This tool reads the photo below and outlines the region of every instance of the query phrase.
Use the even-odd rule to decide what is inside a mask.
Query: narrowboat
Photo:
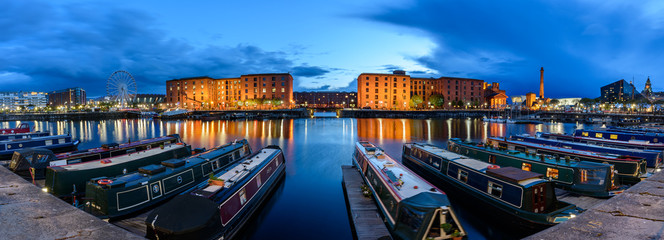
[[[611,140],[594,138],[584,137],[577,137],[572,135],[562,134],[558,134],[538,132],[536,136],[540,138],[546,138],[550,139],[582,143],[603,146],[613,147],[617,148],[640,149],[649,150],[664,151],[664,143],[656,143],[641,141],[636,141],[632,140],[628,141]]]
[[[206,181],[182,193],[163,205],[153,210],[146,218],[146,237],[152,239],[232,239],[253,214],[259,209],[277,186],[281,183],[280,179],[285,175],[285,160],[282,150],[277,146],[271,145],[253,154],[248,157],[225,168]]]
[[[451,138],[448,143],[448,150],[461,154],[465,156],[502,167],[514,167],[544,175],[549,180],[554,182],[556,187],[578,194],[595,197],[611,197],[625,190],[617,185],[613,169],[613,165],[584,161],[572,161],[568,162],[562,161],[557,161],[550,155],[540,155],[533,153],[523,152],[511,150],[492,148],[488,145],[481,143],[469,142],[456,138]]]
[[[73,141],[71,135],[54,135],[52,136],[37,137],[31,138],[19,139],[0,141],[0,160],[10,160],[14,152],[21,149],[30,148],[43,148],[48,149],[56,153],[58,153],[76,150],[79,143],[79,140]]]
[[[538,138],[527,135],[519,135],[517,136],[511,136],[510,139],[518,141],[528,142],[532,143],[565,148],[569,149],[601,153],[615,154],[621,156],[631,156],[645,159],[648,167],[658,168],[661,164],[662,158],[662,151],[651,150],[633,149],[618,148],[588,144],[578,143],[566,141],[543,138]]]
[[[5,134],[0,134],[0,141],[12,140],[19,139],[24,139],[37,137],[41,137],[50,136],[50,132],[27,132],[29,133],[25,133]]]
[[[183,143],[170,144],[166,143],[161,147],[134,152],[123,155],[98,160],[59,166],[47,167],[45,175],[45,191],[61,198],[73,197],[83,195],[85,190],[87,181],[93,178],[104,176],[125,174],[129,172],[137,171],[139,167],[151,164],[157,164],[164,160],[187,157],[191,155],[191,147]]]
[[[122,175],[113,178],[101,177],[92,179],[87,183],[85,195],[89,212],[102,218],[117,218],[141,210],[170,198],[200,183],[208,178],[210,174],[216,174],[227,166],[238,161],[251,153],[251,149],[246,139],[233,142],[187,158],[179,159],[171,159],[163,161],[159,164],[154,164],[141,167],[135,172]]]
[[[598,130],[578,129],[574,131],[573,136],[580,137],[586,137],[596,139],[602,139],[624,141],[635,141],[651,143],[661,143],[664,138],[664,134],[656,133],[646,133],[624,132],[608,131]]]
[[[0,129],[0,134],[8,134],[25,133],[29,133],[31,129],[28,123],[21,123],[20,125],[15,128]]]
[[[569,149],[560,147],[548,146],[532,143],[500,138],[491,137],[487,139],[487,144],[495,148],[519,151],[553,156],[558,161],[586,161],[610,164],[613,165],[622,184],[631,184],[639,182],[643,178],[650,176],[651,174],[647,173],[647,163],[645,159],[641,158],[625,156],[621,156],[613,154],[601,153]]]
[[[574,217],[582,211],[574,205],[563,201],[558,201],[555,194],[554,183],[543,178],[542,174],[523,170],[512,167],[502,167],[467,157],[429,144],[410,143],[403,146],[402,162],[407,166],[450,193],[454,198],[478,211],[482,211],[482,217],[492,219],[507,227],[518,229],[519,233],[530,234]]]
[[[449,239],[467,236],[467,232],[463,228],[450,204],[448,197],[445,193],[390,157],[380,148],[369,142],[356,142],[353,158],[353,163],[360,172],[366,184],[371,190],[373,196],[387,223],[389,229],[394,237],[400,239]]]
[[[101,147],[84,150],[55,154],[51,151],[47,149],[37,148],[31,148],[19,150],[15,152],[9,165],[9,169],[15,173],[27,179],[44,179],[46,167],[55,166],[66,165],[97,160],[112,157],[159,147],[165,144],[173,144],[181,142],[180,136],[176,134],[155,138],[120,144],[113,143],[109,144],[105,144]]]

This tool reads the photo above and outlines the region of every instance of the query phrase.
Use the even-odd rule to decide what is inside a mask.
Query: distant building
[[[43,92],[0,92],[0,109],[5,110],[17,110],[26,109],[43,108],[47,106],[48,101],[47,94]]]
[[[315,108],[353,108],[357,107],[357,96],[356,92],[294,92],[293,94],[296,106]]]
[[[639,99],[644,97],[636,88],[632,83],[629,83],[623,79],[615,82],[601,87],[601,96],[600,98],[602,102],[606,102],[611,103],[631,100],[634,99]]]
[[[177,79],[170,80],[166,82],[166,107],[171,108],[200,109],[221,109],[254,107],[260,102],[267,100],[280,100],[280,107],[287,107],[294,103],[293,98],[293,77],[288,73],[268,73],[264,74],[255,74],[243,75],[238,78],[228,78],[214,79],[207,76]],[[276,101],[271,101],[272,104]]]
[[[566,106],[573,106],[579,103],[581,99],[582,98],[558,98],[559,105]]]
[[[137,94],[134,99],[133,103],[149,108],[155,107],[159,107],[160,104],[164,102],[165,95],[163,94]]]
[[[484,95],[485,97],[485,103],[487,103],[488,104],[490,108],[497,109],[503,109],[507,107],[507,99],[508,97],[505,90],[500,90],[499,85],[499,83],[495,82],[491,84],[489,84],[485,82],[483,87],[485,91]]]
[[[485,85],[484,80],[465,78],[450,77],[430,78],[413,78],[406,74],[405,71],[397,70],[391,74],[377,73],[363,73],[358,76],[358,90],[357,94],[358,100],[358,107],[369,107],[375,109],[410,109],[410,102],[412,97],[417,96],[422,98],[423,104],[427,104],[431,96],[435,94],[443,96],[447,106],[460,103],[464,105],[480,106],[491,101],[504,103],[490,106],[504,105],[507,97],[504,91],[499,90],[497,85],[491,90],[487,91],[487,87],[492,85]],[[484,95],[488,94],[492,96]]]
[[[653,93],[651,83],[649,76],[648,76],[647,80],[645,84],[644,90],[642,92],[646,97],[650,97],[652,94]]]
[[[526,98],[525,105],[526,103],[526,108],[532,110],[538,110],[539,108],[539,103],[535,93],[534,93],[531,92],[526,94]]]
[[[86,105],[86,94],[85,90],[79,87],[71,88],[54,91],[48,94],[48,105],[54,107],[61,107],[59,106],[68,107],[73,107],[79,105]]]

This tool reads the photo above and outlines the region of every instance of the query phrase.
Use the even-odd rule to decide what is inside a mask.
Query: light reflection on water
[[[483,140],[487,137],[526,133],[533,134],[538,131],[569,132],[576,128],[583,128],[583,125],[555,123],[518,125],[497,123],[484,123],[478,119],[296,119],[229,121],[202,121],[198,120],[176,121],[164,121],[144,119],[85,121],[58,121],[54,122],[26,121],[40,131],[50,131],[56,134],[70,134],[81,142],[79,149],[93,148],[106,143],[132,141],[169,134],[179,134],[185,142],[195,147],[211,148],[238,139],[247,138],[255,151],[266,145],[278,145],[283,148],[287,162],[286,179],[256,217],[249,222],[243,233],[245,239],[268,239],[276,236],[280,239],[352,239],[341,184],[341,166],[350,164],[355,141],[366,140],[376,143],[395,159],[400,159],[402,143],[415,141],[444,146],[449,138],[460,138],[470,140]],[[476,221],[471,217],[465,218],[462,213],[462,221],[472,239],[495,238],[507,237],[500,230]],[[0,128],[14,127],[21,122],[0,122]]]

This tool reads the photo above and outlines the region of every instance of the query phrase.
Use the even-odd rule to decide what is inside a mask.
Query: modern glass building
[[[615,102],[626,101],[643,97],[642,95],[636,88],[633,84],[629,83],[623,79],[620,80],[602,87],[601,88],[601,101],[604,102],[614,103]]]

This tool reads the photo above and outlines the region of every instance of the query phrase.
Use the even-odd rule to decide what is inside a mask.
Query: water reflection
[[[183,140],[194,147],[210,148],[238,139],[246,138],[255,150],[267,145],[278,145],[283,148],[287,163],[286,178],[275,194],[257,216],[248,223],[249,227],[243,234],[245,239],[270,239],[277,235],[281,239],[322,239],[352,239],[341,183],[341,165],[350,164],[354,143],[359,140],[368,140],[376,143],[396,159],[400,159],[403,143],[417,141],[444,146],[449,138],[459,138],[473,140],[484,140],[490,136],[502,136],[527,133],[532,135],[538,131],[567,132],[584,125],[553,123],[534,125],[519,125],[496,123],[484,123],[478,119],[336,119],[279,119],[273,120],[219,121],[165,121],[142,119],[87,121],[59,121],[49,122],[33,121],[27,122],[40,131],[50,131],[56,134],[71,134],[83,143],[78,147],[83,149],[113,142],[117,143],[155,137],[167,134],[180,134]],[[462,222],[467,228],[471,239],[496,238],[504,237],[498,229],[492,228],[490,224],[470,216],[462,216]],[[0,123],[1,128],[13,127],[21,123],[17,121]],[[464,208],[458,211],[463,214]]]

